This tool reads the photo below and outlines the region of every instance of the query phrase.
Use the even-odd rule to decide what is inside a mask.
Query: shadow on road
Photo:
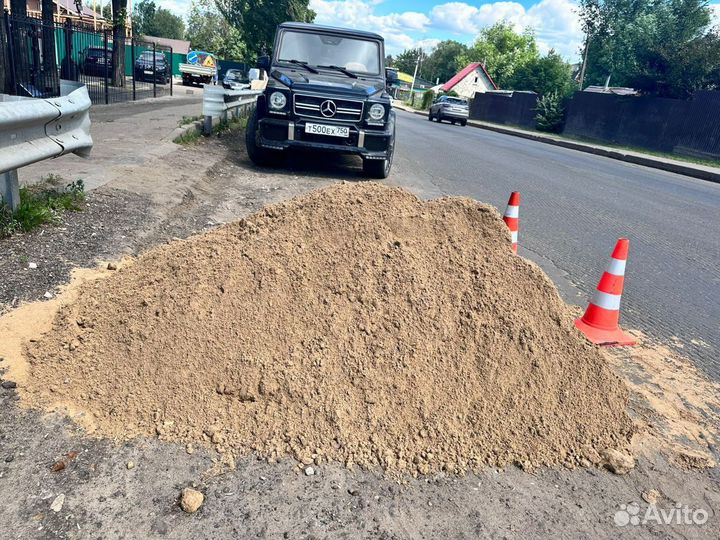
[[[292,150],[277,152],[277,160],[269,167],[259,167],[253,164],[247,154],[245,146],[245,135],[244,130],[230,135],[220,136],[219,141],[228,151],[229,160],[236,166],[267,172],[271,174],[288,174],[327,179],[328,178],[352,181],[368,180],[362,169],[362,159],[357,156],[337,154],[329,152],[304,151]]]

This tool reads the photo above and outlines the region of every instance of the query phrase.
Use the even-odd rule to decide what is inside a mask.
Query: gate
[[[4,64],[4,69],[0,69],[0,83],[8,94],[41,98],[60,96],[60,79],[80,82],[86,85],[92,104],[108,104],[173,94],[172,67],[172,49],[138,39],[121,36],[113,40],[113,30],[94,30],[92,26],[66,19],[64,23],[49,22],[38,18],[14,16],[6,11],[0,26],[0,64]]]

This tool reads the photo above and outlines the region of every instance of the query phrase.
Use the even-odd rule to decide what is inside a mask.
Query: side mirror
[[[261,78],[260,69],[258,68],[251,68],[248,73],[248,79],[251,81],[260,80]]]
[[[257,68],[269,71],[270,67],[270,57],[268,56],[260,56],[257,60]]]
[[[392,84],[397,82],[398,80],[398,74],[396,70],[388,68],[387,67],[385,71],[386,77],[386,81],[388,84]]]

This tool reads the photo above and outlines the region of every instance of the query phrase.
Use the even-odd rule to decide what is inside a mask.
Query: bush
[[[538,100],[536,109],[537,113],[535,117],[537,130],[554,133],[559,133],[562,129],[564,122],[564,109],[562,105],[562,99],[557,92],[551,92]]]
[[[20,203],[14,212],[10,211],[7,205],[0,205],[0,238],[9,236],[18,231],[29,231],[44,223],[56,223],[60,212],[64,210],[77,211],[81,209],[85,199],[84,182],[80,180],[62,186],[63,179],[58,175],[51,174],[44,178],[37,184],[20,187]]]
[[[421,105],[421,109],[428,110],[435,98],[435,94],[431,89],[423,93]]]

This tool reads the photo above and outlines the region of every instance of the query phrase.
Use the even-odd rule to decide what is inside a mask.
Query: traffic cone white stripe
[[[507,206],[504,216],[507,217],[514,218],[518,218],[519,216],[519,206]]]
[[[514,244],[516,244],[518,240],[518,232],[516,231],[511,231],[511,236],[513,245]]]
[[[612,257],[606,271],[610,274],[617,276],[624,276],[625,274],[626,260],[617,259]]]
[[[615,310],[615,311],[620,309],[621,295],[611,294],[596,290],[593,298],[592,303],[598,307],[608,310]]]

